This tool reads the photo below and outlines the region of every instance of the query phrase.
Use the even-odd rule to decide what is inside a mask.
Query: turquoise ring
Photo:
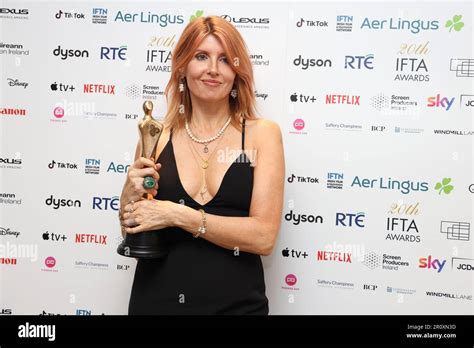
[[[153,177],[149,176],[148,176],[144,178],[143,183],[143,187],[146,189],[151,189],[155,187],[156,183],[155,179]]]

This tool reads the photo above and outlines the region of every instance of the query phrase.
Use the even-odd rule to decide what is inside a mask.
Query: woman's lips
[[[214,86],[219,86],[221,83],[219,81],[213,80],[202,80],[203,83],[209,86],[216,87]]]

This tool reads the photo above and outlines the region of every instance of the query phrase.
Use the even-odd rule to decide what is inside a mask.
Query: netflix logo
[[[75,237],[75,243],[82,243],[97,244],[106,245],[107,243],[107,235],[84,234],[83,234],[76,234]]]

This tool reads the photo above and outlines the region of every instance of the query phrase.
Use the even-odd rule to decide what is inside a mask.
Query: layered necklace
[[[231,116],[229,116],[226,122],[216,135],[208,139],[206,139],[202,140],[197,138],[191,131],[187,119],[185,122],[185,128],[188,135],[193,141],[200,144],[204,144],[203,152],[207,154],[209,150],[208,147],[209,143],[213,142],[214,141],[220,137],[224,132],[226,128],[227,128],[231,121]]]
[[[201,189],[200,191],[201,199],[204,200],[204,195],[208,192],[206,178],[206,171],[209,166],[209,162],[213,155],[216,151],[219,146],[220,142],[225,131],[230,122],[231,118],[230,115],[228,120],[215,136],[205,140],[201,140],[195,137],[192,133],[187,122],[185,123],[185,127],[188,135],[190,139],[197,143],[205,144],[204,153],[208,153],[208,144],[213,141],[219,138],[219,140],[216,145],[214,149],[211,153],[206,159],[201,156],[189,139],[188,138],[188,143],[191,149],[191,151],[196,162],[203,172]],[[199,158],[199,161],[196,156],[196,154]]]
[[[200,192],[199,192],[201,196],[201,199],[204,200],[204,196],[208,191],[207,187],[206,174],[206,170],[207,170],[209,166],[209,162],[213,155],[216,151],[219,146],[220,141],[224,138],[222,136],[217,143],[216,146],[207,159],[204,159],[194,147],[194,146],[188,138],[188,143],[191,149],[191,151],[196,162],[203,172],[202,177],[202,183]],[[197,154],[198,158],[199,156],[200,162],[196,156]]]

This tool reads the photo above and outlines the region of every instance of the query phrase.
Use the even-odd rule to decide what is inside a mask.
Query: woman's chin
[[[202,102],[209,103],[218,103],[223,102],[227,100],[226,97],[214,95],[203,95],[201,96],[197,96],[197,98],[196,99]]]

